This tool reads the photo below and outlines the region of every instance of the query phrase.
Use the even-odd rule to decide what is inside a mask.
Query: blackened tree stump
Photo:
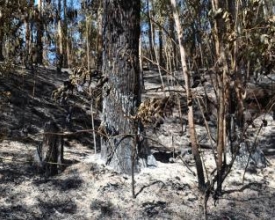
[[[39,166],[44,174],[48,176],[50,176],[58,174],[61,170],[63,162],[63,137],[59,135],[60,131],[60,130],[56,123],[52,121],[50,121],[45,123],[44,128],[44,132],[43,141],[42,145],[38,147],[37,151],[37,155],[39,163]]]

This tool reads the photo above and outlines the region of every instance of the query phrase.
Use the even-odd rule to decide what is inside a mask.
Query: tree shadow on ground
[[[32,160],[31,156],[29,152],[23,151],[18,153],[17,151],[11,152],[11,150],[12,146],[2,146],[1,152],[0,165],[0,184],[9,183],[14,183],[19,184],[26,180],[27,179],[35,175],[35,171],[32,165]]]
[[[63,131],[75,131],[88,129],[92,129],[91,120],[91,116],[89,111],[90,107],[90,97],[85,93],[79,93],[75,90],[73,94],[68,93],[67,98],[65,103],[60,103],[60,100],[55,100],[52,96],[53,91],[63,85],[65,80],[69,79],[69,75],[64,73],[58,75],[55,70],[39,67],[35,67],[33,72],[23,69],[18,70],[6,76],[0,78],[0,105],[1,109],[0,116],[0,133],[4,140],[5,139],[17,140],[25,144],[26,137],[36,145],[35,141],[42,141],[42,135],[36,135],[42,132],[44,123],[50,120],[54,120]],[[78,141],[91,148],[93,146],[92,135],[88,135],[84,133],[81,139],[81,134],[78,135]],[[71,116],[70,126],[65,125],[68,118],[68,109],[72,109]],[[97,127],[99,124],[98,119],[95,124]]]
[[[83,180],[77,176],[72,176],[74,177],[69,177],[65,179],[55,179],[51,181],[52,183],[58,190],[63,191],[75,190],[81,187],[83,183]]]
[[[7,184],[11,183],[20,184],[26,180],[27,178],[32,176],[30,173],[29,165],[23,166],[25,167],[20,166],[20,168],[17,164],[11,165],[4,164],[1,166],[0,173],[1,176],[0,180],[0,184]]]
[[[33,216],[31,212],[29,212],[27,207],[22,205],[12,205],[8,206],[1,206],[0,209],[0,219],[10,220],[23,219],[35,219],[37,218],[33,218]]]
[[[64,214],[73,214],[77,212],[77,205],[69,198],[65,199],[61,199],[55,198],[51,201],[52,200],[46,201],[41,201],[43,200],[39,199],[39,204],[38,206],[41,211],[44,218],[45,219],[52,219],[53,217],[53,213],[58,213],[60,219],[65,219],[64,216],[65,218]],[[57,219],[59,218],[54,218]]]
[[[13,205],[11,201],[8,206],[7,204],[2,204],[0,208],[0,219],[10,220],[23,219],[67,219],[73,214],[77,213],[77,206],[74,201],[71,200],[71,198],[67,198],[57,195],[55,197],[46,201],[38,199],[38,204],[32,205],[30,206],[22,204],[17,204]],[[17,201],[14,203],[18,203],[19,196],[9,194],[10,198],[11,197],[17,198]]]
[[[228,190],[224,191],[224,195],[221,199],[222,207],[219,203],[217,210],[213,206],[209,212],[209,219],[239,219],[243,220],[248,219],[266,219],[266,216],[274,216],[274,212],[275,204],[274,198],[275,192],[273,188],[260,183],[252,182],[245,185],[238,189]],[[240,193],[244,196],[240,197],[233,197],[232,193],[233,194],[237,194],[235,193]]]

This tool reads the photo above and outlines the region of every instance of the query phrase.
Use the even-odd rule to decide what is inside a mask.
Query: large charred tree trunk
[[[131,1],[125,0],[121,1],[113,0],[104,0],[103,7],[104,12],[103,23],[103,66],[102,71],[107,80],[103,87],[103,112],[102,125],[106,135],[103,139],[101,151],[101,155],[104,160],[118,171],[125,173],[130,174],[132,170],[132,158],[134,161],[134,169],[138,170],[137,160],[141,152],[138,152],[137,141],[138,123],[130,118],[135,114],[140,101],[139,66],[139,58],[138,50],[140,30],[140,0],[135,0]]]

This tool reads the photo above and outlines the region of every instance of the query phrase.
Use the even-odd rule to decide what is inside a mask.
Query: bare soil
[[[83,93],[73,92],[67,105],[62,105],[51,98],[52,91],[60,86],[64,80],[68,79],[68,74],[57,75],[53,69],[42,67],[36,67],[34,74],[22,68],[11,74],[0,79],[0,129],[1,133],[0,154],[0,219],[84,219],[204,219],[203,203],[204,197],[197,189],[197,180],[193,158],[189,153],[188,128],[185,130],[186,114],[182,105],[182,118],[176,108],[173,114],[165,119],[164,123],[158,128],[148,128],[148,136],[156,141],[150,143],[154,154],[158,160],[157,167],[145,168],[139,173],[135,175],[135,191],[136,199],[132,198],[131,177],[126,175],[120,174],[104,164],[99,155],[94,153],[92,134],[85,132],[79,132],[65,139],[65,157],[67,165],[65,171],[56,176],[47,178],[38,174],[33,163],[33,156],[36,148],[42,141],[43,124],[48,120],[53,119],[61,123],[65,116],[69,105],[74,108],[70,131],[91,130],[90,105],[89,98]],[[210,197],[208,204],[208,219],[275,219],[275,177],[274,173],[275,161],[274,155],[270,154],[267,157],[269,163],[267,167],[252,169],[244,174],[244,168],[237,163],[225,182],[223,196],[216,202]],[[263,118],[268,121],[268,125],[262,129],[259,135],[260,143],[264,143],[265,152],[270,152],[274,149],[273,138],[275,130],[275,125],[271,115],[265,114],[255,121],[255,128],[251,128],[250,132],[256,134]],[[157,72],[147,71],[145,77],[145,90],[144,97],[164,96],[164,92],[160,88],[160,81]],[[205,148],[201,149],[205,165],[209,174],[214,169],[215,165],[211,149]],[[205,132],[204,127],[197,123],[199,141],[203,143]],[[183,91],[180,85],[175,85],[172,90]],[[175,157],[182,152],[187,152],[181,159]],[[170,78],[164,76],[165,84]],[[164,90],[170,90],[172,86],[167,86]],[[96,120],[96,126],[100,121]]]

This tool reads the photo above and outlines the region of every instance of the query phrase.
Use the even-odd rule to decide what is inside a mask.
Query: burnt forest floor
[[[68,93],[68,100],[63,104],[53,98],[53,91],[62,86],[64,81],[69,77],[67,73],[57,74],[53,68],[37,67],[32,71],[18,67],[15,71],[0,77],[0,204],[0,219],[79,219],[191,219],[203,219],[203,196],[197,189],[197,178],[194,174],[195,170],[194,161],[190,153],[189,135],[186,123],[186,108],[183,101],[174,108],[172,114],[164,118],[164,123],[156,127],[147,127],[149,139],[154,141],[148,142],[157,160],[157,167],[147,168],[135,175],[135,190],[136,198],[132,199],[131,182],[131,177],[117,173],[100,160],[100,154],[94,154],[92,134],[86,131],[92,130],[90,105],[90,101],[84,90],[81,94],[75,90],[73,94]],[[224,195],[215,203],[211,197],[208,203],[208,219],[275,219],[275,156],[271,153],[266,156],[268,162],[266,167],[252,169],[244,174],[244,167],[236,163],[224,184]],[[69,131],[73,134],[65,137],[65,151],[64,156],[68,165],[64,171],[56,176],[48,178],[38,175],[33,165],[33,156],[37,146],[42,142],[43,124],[50,120],[55,120],[63,131]],[[166,86],[162,88],[158,71],[146,71],[144,98],[163,97],[170,91],[183,93],[182,82],[178,72],[178,82],[171,81],[171,77],[163,75],[163,81]],[[264,114],[255,120],[255,128],[250,128],[251,136],[258,132],[263,117],[269,124],[261,130],[258,137],[260,143],[264,143],[264,152],[273,152],[274,148],[273,140],[275,129],[275,124],[270,114]],[[208,146],[205,129],[201,122],[200,113],[195,113],[198,139],[203,147],[201,150],[204,163],[209,174],[215,167],[212,151]],[[73,108],[72,125],[68,128],[63,124],[69,108]],[[200,92],[202,88],[197,87],[194,91]],[[100,122],[96,116],[96,128]],[[215,131],[215,123],[211,128]],[[177,156],[182,155],[182,160]]]

